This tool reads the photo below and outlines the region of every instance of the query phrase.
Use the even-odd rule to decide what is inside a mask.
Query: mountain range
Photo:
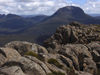
[[[9,14],[7,15],[0,15],[0,32],[1,34],[5,34],[6,33],[7,34],[14,33],[14,34],[24,30],[30,27],[31,26],[33,26],[40,21],[46,17],[48,16],[42,15],[36,16],[28,18],[29,17],[24,17],[13,14]]]
[[[42,15],[34,16],[30,17],[26,17],[20,16],[13,14],[4,15],[0,15],[0,34],[3,34],[1,35],[0,36],[0,40],[1,38],[5,39],[2,37],[6,37],[7,38],[3,41],[8,40],[10,40],[11,42],[12,39],[17,40],[23,40],[23,36],[24,38],[24,40],[30,39],[30,41],[33,41],[33,37],[35,41],[41,42],[45,39],[51,35],[55,32],[56,28],[62,25],[65,25],[71,22],[75,21],[85,24],[100,24],[100,19],[98,19],[95,17],[93,17],[85,13],[81,8],[73,6],[67,6],[62,8],[61,8],[57,10],[54,14],[50,16]],[[9,36],[12,36],[12,38],[9,38]]]
[[[100,16],[100,14],[88,14],[94,17]]]
[[[75,21],[86,24],[100,24],[100,20],[97,19],[88,15],[85,13],[84,12],[81,8],[72,6],[69,6],[61,8],[56,12],[52,15],[53,16],[48,17],[41,22],[36,25],[34,26],[36,27],[30,28],[29,32],[30,31],[36,29],[37,31],[41,31],[38,33],[43,32],[43,34],[46,33],[47,35],[48,32],[53,33],[58,26],[70,23],[71,22]]]
[[[100,16],[98,16],[94,18],[100,19]]]

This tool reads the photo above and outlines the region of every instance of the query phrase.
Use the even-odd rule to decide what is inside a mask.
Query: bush
[[[52,58],[47,61],[49,62],[47,63],[52,64],[59,68],[63,68],[63,65],[62,65],[55,59]]]
[[[44,61],[44,58],[34,52],[30,51],[26,52],[24,55],[32,56],[37,58],[38,59],[42,61]]]

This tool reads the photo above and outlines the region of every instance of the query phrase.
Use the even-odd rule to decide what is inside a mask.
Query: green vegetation
[[[44,58],[34,52],[30,51],[27,52],[23,55],[27,55],[35,57],[40,60],[43,61],[44,61]]]
[[[100,33],[100,25],[97,25],[97,26],[95,31]]]
[[[50,64],[53,64],[59,68],[63,68],[63,65],[62,65],[55,59],[52,58],[48,60],[49,65]]]
[[[49,75],[64,75],[66,74],[59,71],[57,72],[52,70],[52,73],[46,74]]]

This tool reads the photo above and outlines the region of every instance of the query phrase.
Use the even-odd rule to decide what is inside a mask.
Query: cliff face
[[[100,69],[100,35],[99,26],[93,25],[90,26],[82,25],[78,23],[71,23],[70,25],[64,26],[59,27],[54,35],[52,35],[49,39],[45,41],[45,47],[39,45],[34,43],[31,43],[23,41],[14,41],[7,44],[5,46],[0,48],[0,75],[100,75],[99,71]]]

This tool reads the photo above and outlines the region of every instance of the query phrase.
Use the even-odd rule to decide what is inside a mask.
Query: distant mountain
[[[4,17],[6,15],[4,14],[0,14],[0,19]]]
[[[20,15],[21,17],[28,18],[36,16],[37,15]]]
[[[89,14],[90,16],[95,17],[100,16],[100,14]]]
[[[100,19],[100,16],[98,16],[94,18],[99,19]]]
[[[95,19],[95,18],[90,16],[85,13],[84,12],[81,8],[72,6],[69,6],[61,8],[56,12],[52,15],[53,16],[48,17],[39,23],[34,27],[32,28],[31,26],[30,30],[29,28],[27,32],[32,33],[30,34],[41,35],[39,34],[44,35],[45,35],[54,33],[56,28],[61,25],[67,24],[74,21],[77,21],[81,23],[88,24],[100,24],[100,20]],[[35,30],[35,34],[34,32]]]
[[[11,14],[7,14],[9,15],[0,15],[0,33],[10,33],[19,31],[27,27],[29,27],[27,26],[33,23],[28,23],[30,22],[21,17],[17,15]]]
[[[37,14],[39,15],[19,15],[22,17],[26,18],[30,18],[38,16],[43,16],[43,17],[48,15]]]
[[[49,16],[41,15],[30,17],[24,17],[12,14],[6,15],[1,15],[0,20],[0,35],[1,33],[3,34],[7,34],[9,35],[4,35],[0,36],[0,38],[5,40],[3,37],[6,37],[6,40],[10,40],[11,41],[12,39],[15,40],[28,40],[33,42],[33,39],[38,42],[42,42],[55,32],[56,28],[62,25],[65,25],[71,22],[75,21],[85,24],[100,24],[100,20],[85,13],[81,8],[73,6],[67,6],[62,8],[61,8],[54,13],[53,15]],[[8,38],[10,37],[8,36],[12,36],[12,38]],[[12,35],[9,34],[13,33],[12,34]]]
[[[48,16],[46,16],[42,15],[44,16],[40,15],[42,16],[37,16],[29,18],[25,18],[14,14],[9,14],[7,15],[0,15],[0,33],[5,34],[15,33],[13,34],[21,32],[30,27],[35,25],[35,24],[39,22],[45,18]]]
[[[97,19],[100,19],[100,14],[90,14],[91,16]]]
[[[39,23],[39,22],[44,20],[46,18],[50,16],[44,15],[38,15],[33,17],[29,17],[26,19],[29,19],[37,23]]]

